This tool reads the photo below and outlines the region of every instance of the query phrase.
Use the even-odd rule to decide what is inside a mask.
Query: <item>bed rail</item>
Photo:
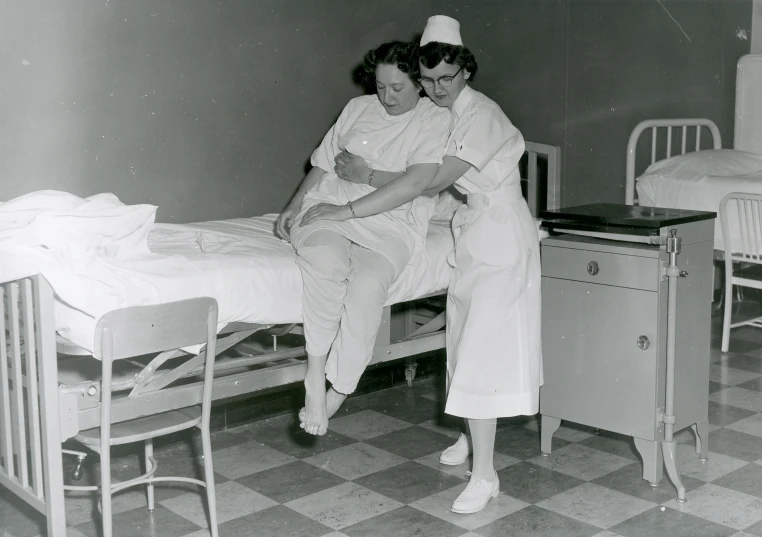
[[[686,118],[682,119],[652,119],[643,121],[636,126],[630,136],[627,147],[625,204],[632,206],[635,202],[635,185],[637,158],[636,151],[641,135],[650,129],[650,165],[659,160],[692,151],[698,151],[702,149],[701,139],[703,129],[709,130],[712,140],[712,147],[719,150],[722,146],[721,137],[718,127],[712,120],[704,118]],[[658,140],[659,129],[666,130],[666,136],[663,143]],[[689,143],[690,130],[696,131]],[[677,152],[676,144],[679,144],[680,153]]]
[[[58,396],[57,363],[53,306],[53,291],[45,279],[38,275],[0,284],[0,310],[2,322],[0,333],[0,484],[47,517],[49,536],[66,535],[65,522],[61,444],[58,422]]]
[[[527,158],[526,172],[522,178],[527,184],[527,200],[531,214],[537,219],[539,211],[561,207],[561,176],[560,147],[536,142],[525,141],[525,154]],[[546,161],[546,170],[539,165],[542,161]],[[544,203],[540,198],[545,197]]]

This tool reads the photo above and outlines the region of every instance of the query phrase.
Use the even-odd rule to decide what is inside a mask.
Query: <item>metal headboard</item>
[[[625,204],[631,205],[635,204],[636,151],[641,135],[650,129],[650,144],[651,152],[649,165],[657,161],[687,152],[701,150],[702,129],[707,129],[711,135],[714,149],[720,149],[722,145],[721,137],[718,127],[712,120],[704,118],[685,118],[681,119],[654,119],[643,121],[637,125],[630,135],[627,148]],[[675,147],[673,152],[673,134],[677,136],[680,152]],[[666,131],[666,135],[663,142],[659,141],[658,133]],[[695,129],[694,139],[689,142],[689,134]]]

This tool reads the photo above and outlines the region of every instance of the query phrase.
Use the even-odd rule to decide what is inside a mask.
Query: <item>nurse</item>
[[[447,16],[431,16],[421,39],[420,83],[434,103],[451,111],[450,133],[443,162],[433,179],[400,177],[371,194],[353,202],[352,207],[323,204],[308,210],[302,221],[362,219],[397,206],[419,196],[438,192],[452,184],[467,196],[467,203],[458,209],[452,222],[456,243],[450,257],[453,273],[448,293],[447,324],[447,400],[445,413],[466,418],[471,438],[462,435],[455,444],[443,452],[439,461],[446,464],[461,464],[473,450],[473,466],[470,481],[451,507],[457,513],[474,513],[484,508],[490,499],[499,495],[499,481],[493,465],[496,418],[536,414],[539,409],[539,389],[543,382],[540,331],[540,270],[539,239],[536,226],[521,192],[518,164],[524,150],[524,139],[495,102],[467,85],[478,69],[474,56],[461,41],[459,22]],[[356,158],[343,156],[337,160],[337,169],[344,173],[356,165]]]

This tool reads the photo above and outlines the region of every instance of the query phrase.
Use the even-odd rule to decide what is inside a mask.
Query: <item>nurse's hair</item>
[[[378,65],[383,64],[396,66],[401,72],[406,73],[412,82],[417,85],[420,74],[418,61],[419,51],[418,45],[412,42],[392,41],[383,44],[367,52],[363,59],[362,69],[365,81],[369,83],[375,83],[375,72]]]
[[[427,69],[433,69],[443,61],[449,64],[454,64],[462,67],[463,69],[471,74],[469,80],[473,80],[478,68],[476,59],[467,47],[438,42],[429,42],[420,48],[420,61]]]

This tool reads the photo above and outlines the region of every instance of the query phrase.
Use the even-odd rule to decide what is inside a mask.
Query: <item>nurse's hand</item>
[[[320,203],[307,210],[301,220],[301,226],[306,226],[320,220],[340,221],[344,221],[353,217],[351,210],[348,205],[336,205],[325,203]]]
[[[334,170],[338,177],[344,180],[355,183],[367,183],[369,175],[371,171],[365,160],[360,157],[343,150],[335,158],[335,163]]]

